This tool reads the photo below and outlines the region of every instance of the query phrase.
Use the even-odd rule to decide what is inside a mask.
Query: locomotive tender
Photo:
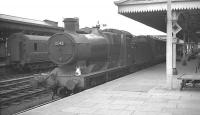
[[[16,70],[24,71],[25,70],[34,70],[43,69],[54,66],[56,65],[51,62],[50,61],[48,57],[48,48],[47,43],[50,36],[49,36],[29,35],[21,33],[13,33],[8,39],[8,65],[9,65]]]
[[[91,33],[79,34],[85,32],[78,32],[74,29],[77,27],[73,27],[70,31],[69,29],[63,33],[58,33],[50,37],[48,41],[49,56],[50,60],[59,65],[59,66],[52,71],[50,75],[42,76],[35,81],[35,83],[44,83],[49,88],[53,89],[54,93],[55,93],[61,96],[66,96],[72,93],[80,91],[106,82],[120,77],[138,70],[139,69],[153,65],[161,62],[165,60],[165,42],[157,39],[153,39],[152,37],[148,36],[134,36],[128,32],[120,30],[112,29],[99,30],[98,28],[91,29]],[[75,22],[74,26],[77,25],[76,18],[75,20],[67,19],[67,21]]]

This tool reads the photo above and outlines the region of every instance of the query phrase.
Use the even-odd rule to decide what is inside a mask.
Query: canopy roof
[[[125,16],[142,23],[154,28],[163,32],[166,32],[166,24],[167,4],[167,0],[119,0],[121,1],[116,1],[115,3],[118,7],[118,13]],[[172,10],[172,11],[177,12],[180,14],[178,20],[178,24],[181,26],[182,30],[179,34],[188,31],[191,35],[189,36],[195,40],[200,37],[199,32],[200,34],[200,0],[172,0],[171,6]]]
[[[43,35],[51,35],[55,33],[63,31],[63,28],[56,26],[57,22],[55,22],[48,20],[41,21],[37,20],[30,19],[19,17],[13,16],[2,14],[0,14],[0,36],[8,37],[10,33],[21,32],[30,33],[34,33]]]

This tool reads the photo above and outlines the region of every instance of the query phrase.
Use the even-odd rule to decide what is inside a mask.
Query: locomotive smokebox
[[[77,32],[75,31],[79,30],[79,19],[77,18],[66,18],[63,20],[64,24],[64,31],[67,32]]]

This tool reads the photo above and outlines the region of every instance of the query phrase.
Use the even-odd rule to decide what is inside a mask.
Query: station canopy
[[[57,22],[52,21],[48,20],[41,21],[37,20],[24,18],[20,17],[13,16],[2,14],[0,14],[0,38],[3,37],[8,37],[10,34],[18,32],[24,32],[30,34],[47,35],[51,35],[55,33],[62,32],[63,30],[63,28],[57,26]]]
[[[119,0],[121,1],[117,1],[113,2],[118,6],[118,13],[122,15],[130,18],[137,21],[163,32],[166,32],[167,16],[167,0]],[[200,42],[200,0],[171,0],[171,6],[172,12],[176,12],[178,15],[179,13],[177,22],[178,26],[177,25],[172,27],[172,28],[177,29],[181,28],[180,32],[178,32],[177,36],[178,38],[192,41],[196,42]]]

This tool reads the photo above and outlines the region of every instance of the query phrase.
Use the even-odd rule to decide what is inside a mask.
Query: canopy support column
[[[170,89],[172,89],[173,85],[172,87],[172,78],[173,74],[172,71],[173,73],[172,67],[173,69],[172,62],[173,64],[172,53],[172,17],[171,4],[171,0],[168,0],[167,5],[167,33],[166,48],[166,71],[167,83],[167,87]]]

